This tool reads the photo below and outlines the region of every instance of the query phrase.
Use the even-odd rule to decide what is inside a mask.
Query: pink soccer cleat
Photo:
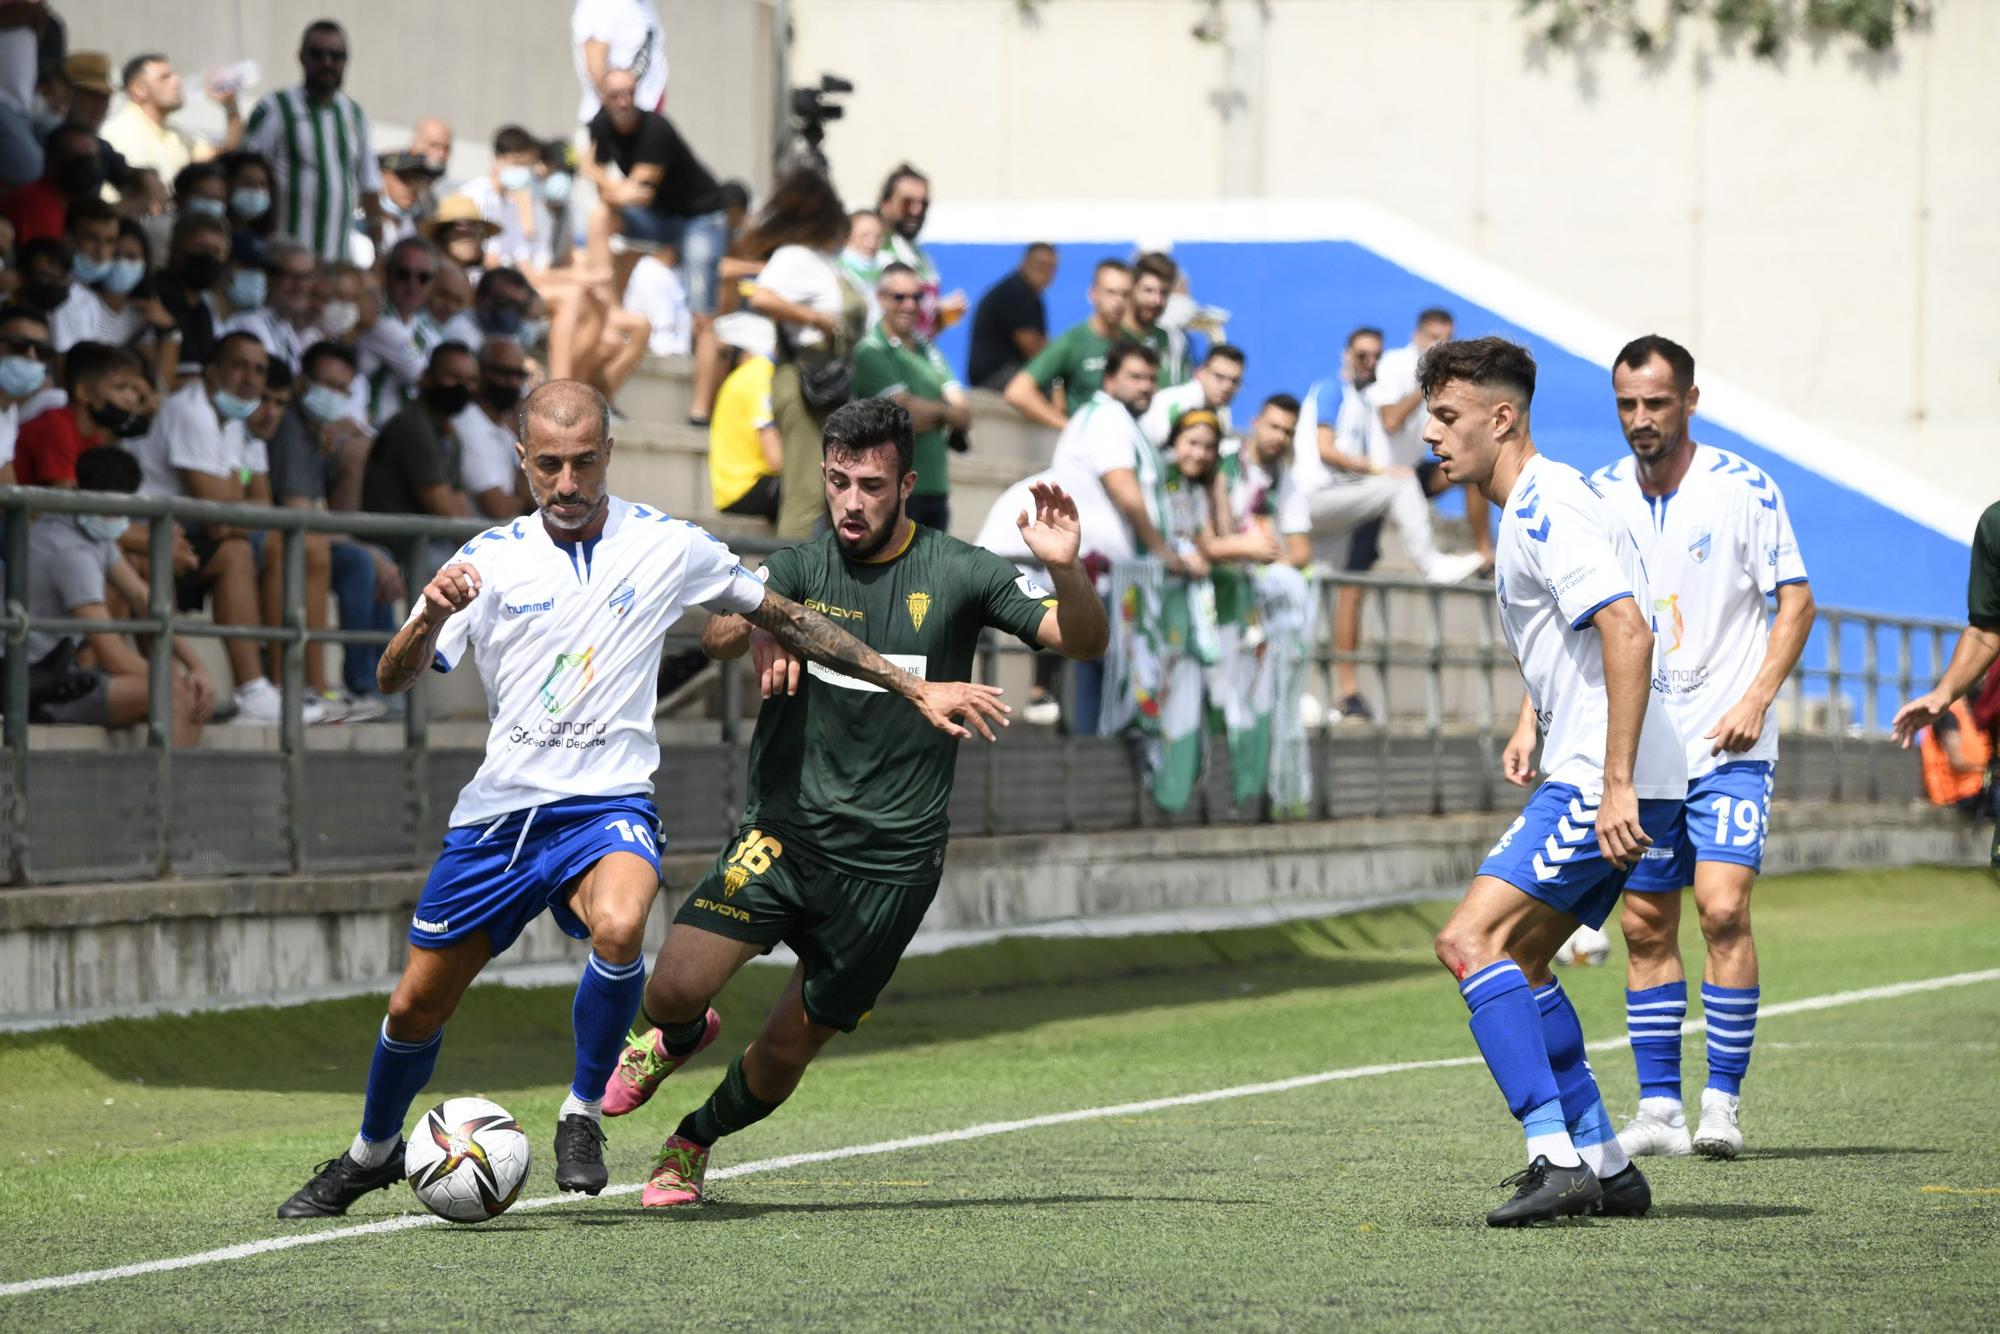
[[[646,1208],[674,1207],[699,1203],[710,1150],[684,1137],[675,1134],[665,1141],[642,1193],[642,1206]]]
[[[645,1103],[667,1076],[715,1041],[720,1031],[720,1015],[711,1007],[707,1012],[704,1033],[693,1050],[678,1059],[667,1053],[660,1030],[652,1027],[635,1040],[629,1037],[605,1089],[602,1104],[603,1115],[615,1117],[632,1112]]]

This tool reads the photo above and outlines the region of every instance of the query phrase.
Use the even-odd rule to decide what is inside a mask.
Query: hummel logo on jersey
[[[607,606],[616,617],[622,618],[634,605],[636,598],[636,591],[629,579],[621,579],[607,601]]]
[[[542,601],[517,604],[502,602],[503,615],[514,617],[551,611],[555,604],[555,598],[552,596]]]

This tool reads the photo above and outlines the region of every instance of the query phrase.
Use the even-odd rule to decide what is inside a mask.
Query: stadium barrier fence
[[[492,525],[480,520],[335,512],[27,487],[0,487],[0,520],[5,522],[5,734],[6,880],[16,883],[419,868],[431,858],[453,793],[477,767],[478,751],[433,749],[419,683],[398,751],[320,751],[305,745],[303,655],[308,644],[386,644],[394,632],[306,627],[304,542],[284,542],[281,626],[219,626],[177,611],[172,580],[153,580],[147,614],[113,621],[28,616],[29,517],[36,514],[116,514],[147,522],[150,566],[170,569],[175,524],[221,524],[284,533],[338,533],[407,547],[403,575],[411,597],[431,578],[418,538],[461,542]],[[1489,585],[1436,586],[1396,575],[1332,574],[1321,581],[1321,641],[1311,655],[1318,700],[1333,702],[1336,663],[1350,662],[1369,684],[1377,718],[1367,726],[1328,718],[1312,732],[1313,818],[1383,817],[1497,809],[1505,793],[1498,754],[1515,721],[1520,688]],[[1812,639],[1782,698],[1787,751],[1776,795],[1795,799],[1906,802],[1917,797],[1916,766],[1885,737],[1888,716],[1942,668],[1959,627],[1947,622],[1823,607]],[[1265,809],[1234,803],[1219,755],[1187,810],[1164,814],[1147,799],[1127,745],[1118,738],[1013,735],[1006,746],[965,748],[950,811],[955,831],[970,834],[1037,834],[1194,823],[1246,823],[1268,818]],[[151,703],[144,752],[30,747],[28,635],[31,630],[65,636],[109,631],[147,637]],[[277,754],[176,748],[171,742],[171,669],[175,636],[279,643],[283,702]],[[681,846],[719,846],[743,806],[745,659],[717,664],[721,744],[667,746],[660,803],[666,835]],[[1331,651],[1334,601],[1342,585],[1361,588],[1367,629],[1358,652]],[[1030,652],[1015,640],[989,633],[980,650],[980,679],[998,680],[1004,658]],[[761,557],[783,545],[772,538],[731,537],[738,553]]]

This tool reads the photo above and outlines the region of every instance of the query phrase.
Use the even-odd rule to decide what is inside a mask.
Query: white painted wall
[[[1015,0],[792,0],[794,82],[832,69],[861,86],[827,144],[844,194],[869,201],[889,166],[908,157],[933,176],[935,195],[958,200],[1356,196],[1381,204],[1623,328],[1664,332],[1690,344],[1701,362],[1874,453],[1981,500],[2000,494],[2000,337],[2000,156],[1992,136],[2000,117],[2000,0],[1938,0],[1935,24],[1887,59],[1799,47],[1777,68],[1719,48],[1705,28],[1688,27],[1677,50],[1650,64],[1610,47],[1583,58],[1540,50],[1509,0],[1227,0],[1228,41],[1204,46],[1188,32],[1205,7],[1194,0],[1045,0],[1026,18]]]

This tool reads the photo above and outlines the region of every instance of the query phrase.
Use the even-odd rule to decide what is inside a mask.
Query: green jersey
[[[1983,630],[2000,630],[2000,502],[1982,512],[1974,537],[1968,582],[1968,625]]]
[[[934,880],[948,834],[947,810],[958,756],[958,741],[931,727],[910,703],[880,688],[809,662],[797,695],[764,700],[750,750],[749,799],[743,825],[791,836],[841,872],[887,883],[914,884]],[[905,548],[891,558],[865,564],[845,558],[832,534],[772,553],[762,568],[769,589],[820,612],[896,665],[928,680],[970,680],[981,629],[989,624],[1032,645],[1054,597],[999,556],[929,528],[916,526]]]
[[[1167,388],[1187,382],[1191,378],[1172,335],[1166,328],[1157,323],[1142,332],[1127,326],[1122,331],[1123,336],[1151,347],[1158,354],[1159,364],[1157,384],[1160,388]]]
[[[1102,385],[1107,355],[1113,340],[1097,333],[1088,320],[1070,328],[1044,347],[1023,369],[1046,395],[1058,381],[1063,385],[1067,410],[1072,415],[1086,405]]]
[[[905,391],[916,398],[935,402],[942,401],[945,391],[960,385],[935,347],[916,336],[906,342],[893,337],[879,322],[856,348],[852,358],[852,393],[855,398],[888,397]],[[948,429],[941,424],[914,437],[915,495],[943,495],[949,493]]]

